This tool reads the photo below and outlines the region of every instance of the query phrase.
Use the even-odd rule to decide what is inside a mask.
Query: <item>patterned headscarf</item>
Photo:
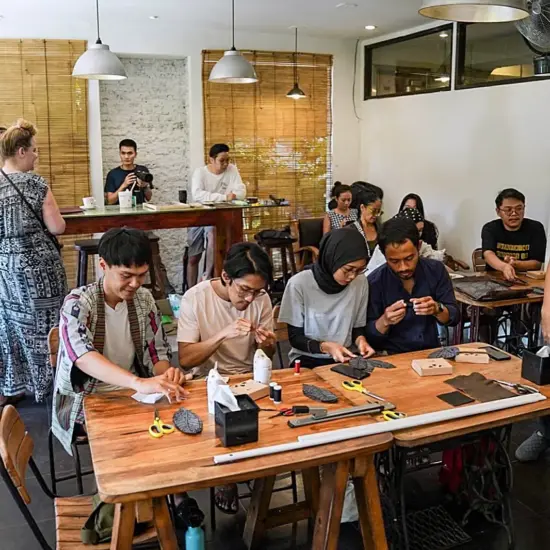
[[[415,224],[420,223],[425,221],[423,216],[420,211],[415,208],[405,208],[396,215],[395,218],[404,218],[412,220]]]

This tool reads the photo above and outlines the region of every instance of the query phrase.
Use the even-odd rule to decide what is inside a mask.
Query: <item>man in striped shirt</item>
[[[170,399],[179,400],[184,397],[183,385],[186,378],[181,370],[170,366],[171,354],[155,302],[150,292],[142,286],[151,262],[151,248],[146,234],[138,229],[116,228],[105,233],[99,244],[100,266],[104,272],[104,277],[88,286],[72,290],[66,298],[61,311],[59,330],[60,341],[54,390],[52,431],[71,455],[71,443],[84,424],[83,399],[87,394],[127,388],[146,394],[162,393]]]

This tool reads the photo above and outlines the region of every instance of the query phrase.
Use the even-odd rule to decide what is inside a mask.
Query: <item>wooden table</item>
[[[454,408],[438,398],[437,395],[454,391],[453,387],[445,383],[446,380],[460,374],[466,375],[475,372],[482,373],[485,377],[513,382],[519,382],[538,388],[541,393],[550,398],[550,386],[539,387],[521,377],[521,359],[512,356],[511,360],[497,362],[492,360],[487,365],[450,362],[454,365],[454,374],[447,376],[420,377],[411,368],[412,359],[425,359],[433,349],[419,352],[390,356],[384,359],[397,367],[389,370],[376,368],[369,378],[363,380],[364,386],[370,391],[386,399],[395,405],[397,410],[405,413],[410,416]],[[508,426],[514,423],[543,416],[550,413],[550,399],[536,403],[485,414],[413,428],[393,433],[395,446],[393,454],[394,467],[406,470],[405,461],[408,453],[415,449],[426,447],[441,447],[440,443],[458,439],[468,435]],[[330,370],[330,367],[320,367],[314,371],[335,388],[341,388],[342,381],[348,378]],[[396,479],[393,493],[395,500],[400,500],[403,530],[406,538],[405,507],[404,490],[402,480]],[[347,392],[349,398],[355,405],[362,405],[373,400],[363,394],[355,392]],[[463,348],[475,348],[488,344],[475,343],[459,346]],[[368,417],[363,417],[363,423],[376,421]],[[399,466],[401,458],[403,463]]]
[[[503,300],[482,302],[474,300],[470,297],[463,293],[455,290],[455,296],[461,309],[460,316],[461,320],[455,331],[455,344],[462,343],[464,320],[466,317],[466,308],[470,306],[470,319],[471,323],[470,336],[470,341],[479,341],[479,336],[481,309],[494,310],[498,308],[511,308],[530,303],[541,304],[543,300],[543,296],[538,294],[530,293],[526,297]],[[511,289],[516,290],[539,288],[544,288],[544,280],[538,280],[529,278],[523,273],[518,273],[519,278],[527,282],[527,285],[520,285],[512,286]],[[504,280],[502,274],[498,272],[480,272],[472,276],[485,277],[490,276],[491,278]]]
[[[114,227],[127,226],[144,230],[168,229],[207,226],[213,226],[216,232],[215,257],[215,264],[214,269],[216,276],[220,276],[225,255],[230,246],[243,240],[243,224],[242,217],[243,209],[260,208],[250,206],[246,207],[228,205],[209,208],[185,208],[155,211],[139,206],[129,209],[121,209],[116,205],[86,211],[76,214],[63,214],[66,224],[65,235],[77,235],[104,232]]]
[[[309,518],[316,518],[312,549],[336,550],[345,489],[350,473],[354,480],[365,548],[381,550],[387,549],[373,455],[391,447],[392,437],[388,434],[257,458],[229,464],[214,465],[212,457],[235,450],[242,450],[295,441],[298,435],[353,426],[364,422],[360,417],[293,429],[287,426],[287,417],[269,418],[274,412],[260,412],[260,442],[229,449],[223,448],[214,433],[214,420],[207,412],[206,384],[203,380],[189,383],[190,397],[182,404],[156,404],[163,421],[171,422],[173,414],[182,405],[194,411],[204,420],[204,430],[199,436],[188,436],[177,432],[155,440],[148,435],[148,428],[152,421],[154,406],[137,403],[128,397],[131,392],[126,391],[92,395],[86,398],[84,403],[87,428],[98,491],[104,501],[116,503],[115,526],[111,549],[126,550],[130,548],[135,515],[135,502],[152,500],[155,520],[164,550],[177,549],[174,531],[169,526],[169,515],[164,496],[230,483],[256,480],[243,537],[248,547],[257,547],[265,529]],[[268,510],[275,475],[296,470],[303,472],[306,501],[274,510]],[[315,372],[302,369],[302,374],[296,377],[291,370],[274,371],[273,378],[283,385],[283,406],[299,404],[319,405],[302,395],[301,383],[313,383],[323,387],[330,387]],[[350,406],[349,395],[338,391],[340,403],[326,406],[331,409]],[[275,408],[267,397],[257,402],[261,408]],[[324,470],[322,488],[320,483],[318,467],[328,465]],[[248,378],[240,375],[234,381]]]

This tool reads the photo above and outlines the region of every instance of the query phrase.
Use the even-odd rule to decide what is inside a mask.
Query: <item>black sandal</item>
[[[238,511],[238,490],[236,484],[230,484],[216,488],[214,501],[217,508],[222,512],[229,515],[235,515]]]

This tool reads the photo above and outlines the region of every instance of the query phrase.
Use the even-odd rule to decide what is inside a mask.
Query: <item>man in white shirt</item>
[[[225,144],[214,144],[209,151],[209,162],[206,166],[196,169],[192,177],[190,202],[228,202],[236,199],[243,200],[246,196],[246,188],[235,165],[229,163],[229,147]],[[213,265],[213,227],[194,227],[188,229],[188,263],[187,280],[188,288],[193,287],[197,282],[200,258],[206,247],[207,253],[204,272],[207,279],[210,275]]]

